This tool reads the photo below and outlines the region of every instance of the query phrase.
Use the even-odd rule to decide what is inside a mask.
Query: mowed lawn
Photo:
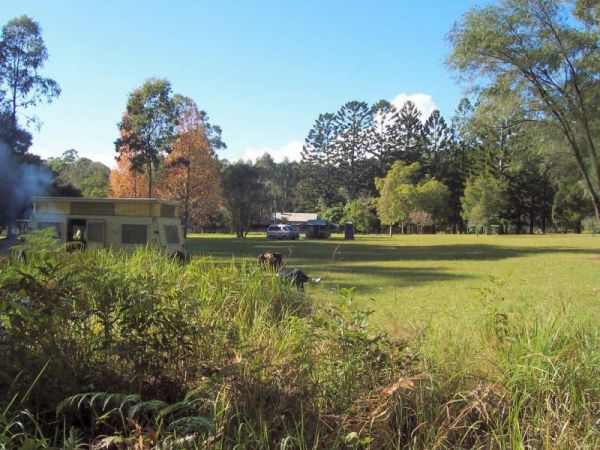
[[[357,304],[374,310],[373,321],[393,333],[403,333],[415,325],[453,323],[460,328],[481,317],[481,289],[493,287],[492,276],[506,283],[497,296],[503,308],[565,314],[585,319],[600,318],[600,236],[586,235],[485,236],[463,235],[399,235],[391,237],[379,235],[357,236],[356,241],[347,241],[335,236],[327,240],[269,241],[262,235],[254,234],[245,239],[237,239],[227,235],[191,235],[187,244],[192,255],[202,255],[225,261],[247,258],[255,262],[257,254],[268,251],[283,252],[285,266],[300,268],[311,275],[324,279],[320,286],[307,287],[307,295],[319,302],[334,302],[339,296],[340,288],[354,288]]]

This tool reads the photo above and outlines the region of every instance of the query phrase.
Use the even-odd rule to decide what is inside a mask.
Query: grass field
[[[481,290],[493,285],[491,277],[504,281],[502,295],[508,307],[522,310],[565,311],[577,318],[600,318],[600,236],[586,235],[484,236],[462,235],[399,235],[392,237],[378,235],[358,236],[355,241],[345,241],[339,236],[328,240],[270,241],[255,233],[244,240],[225,235],[191,235],[187,245],[192,254],[230,261],[232,256],[236,258],[253,258],[264,251],[279,251],[283,253],[285,266],[300,268],[311,275],[324,278],[321,285],[307,288],[307,294],[319,301],[329,301],[336,297],[340,288],[354,287],[356,300],[362,305],[374,310],[373,321],[394,334],[402,334],[417,325],[435,324],[440,321],[461,328],[470,324],[481,309]]]

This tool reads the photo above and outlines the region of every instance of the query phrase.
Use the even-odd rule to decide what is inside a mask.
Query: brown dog
[[[259,264],[263,265],[263,266],[277,270],[282,266],[283,262],[283,255],[279,252],[267,252],[258,256],[258,260]]]

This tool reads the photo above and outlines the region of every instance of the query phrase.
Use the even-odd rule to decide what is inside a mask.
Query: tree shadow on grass
[[[315,276],[320,276],[324,271],[325,281],[329,287],[341,288],[346,287],[356,287],[359,293],[366,294],[379,292],[381,287],[395,286],[401,288],[442,281],[455,281],[473,278],[470,274],[449,272],[442,267],[394,267],[371,265],[362,267],[354,266],[335,265],[330,267],[316,266],[310,269]],[[350,279],[340,279],[337,275],[350,275]],[[328,280],[330,273],[332,278]]]
[[[491,244],[456,244],[440,245],[400,246],[373,244],[361,242],[327,241],[268,241],[258,238],[240,240],[228,240],[220,239],[212,241],[207,239],[191,240],[189,246],[192,253],[203,253],[221,257],[255,257],[260,253],[271,251],[278,251],[282,253],[285,261],[294,261],[294,264],[302,264],[309,261],[327,262],[342,261],[350,262],[407,261],[490,261],[534,255],[551,254],[574,254],[596,256],[600,255],[600,250],[586,248],[555,246],[503,246]]]

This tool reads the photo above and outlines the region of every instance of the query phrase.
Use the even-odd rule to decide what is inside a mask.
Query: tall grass
[[[129,256],[106,251],[67,253],[47,236],[34,234],[23,248],[27,260],[14,256],[0,262],[0,448],[85,448],[88,444],[100,448],[593,448],[600,445],[598,426],[600,371],[599,334],[593,326],[570,321],[567,314],[539,314],[508,310],[503,302],[502,283],[497,281],[479,295],[483,305],[469,341],[449,323],[418,329],[407,341],[392,341],[369,324],[370,312],[355,308],[353,289],[342,290],[336,302],[318,306],[270,273],[245,260],[222,263],[199,257],[184,266],[144,249]]]

